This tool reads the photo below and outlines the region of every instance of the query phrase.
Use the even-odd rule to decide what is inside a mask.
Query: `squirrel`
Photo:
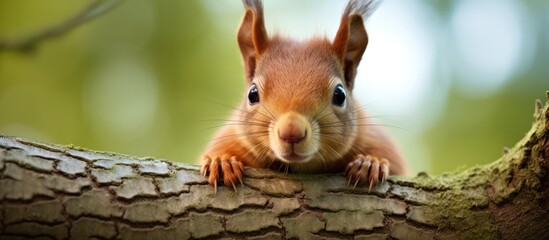
[[[262,0],[244,0],[245,12],[237,34],[237,39],[244,64],[245,78],[247,89],[246,96],[231,117],[210,142],[201,158],[201,172],[217,192],[217,184],[221,179],[226,186],[232,186],[235,191],[237,180],[242,184],[244,167],[282,169],[296,173],[331,173],[344,172],[350,184],[369,183],[369,190],[379,182],[384,182],[388,175],[404,175],[407,171],[407,166],[394,142],[379,125],[371,123],[371,119],[353,97],[353,89],[357,68],[368,43],[369,38],[363,22],[372,12],[377,4],[375,0],[350,0],[343,13],[334,41],[319,37],[304,41],[297,41],[277,35],[268,37],[265,27]]]

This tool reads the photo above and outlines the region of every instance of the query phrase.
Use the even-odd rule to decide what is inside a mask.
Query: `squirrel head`
[[[357,134],[357,110],[352,95],[357,68],[368,43],[368,36],[364,26],[364,20],[373,10],[374,1],[351,1],[345,9],[335,38],[331,41],[325,38],[315,38],[305,41],[296,41],[278,36],[268,37],[265,29],[262,3],[258,0],[245,0],[246,11],[238,32],[238,42],[244,63],[245,77],[248,91],[239,116],[241,120],[250,123],[239,127],[241,132],[247,136],[245,140],[252,148],[256,155],[266,155],[288,163],[305,163],[315,159],[322,161],[337,160],[352,147],[352,143]]]

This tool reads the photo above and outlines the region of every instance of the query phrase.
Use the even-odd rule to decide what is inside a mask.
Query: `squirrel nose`
[[[306,118],[302,115],[296,112],[291,111],[281,115],[278,119],[274,126],[277,137],[280,142],[284,142],[290,144],[295,144],[306,141],[307,137],[307,132],[310,131],[310,124]]]
[[[279,138],[283,141],[290,144],[296,144],[305,139],[307,133],[306,129],[301,129],[298,127],[292,124],[290,124],[285,128],[278,132]]]

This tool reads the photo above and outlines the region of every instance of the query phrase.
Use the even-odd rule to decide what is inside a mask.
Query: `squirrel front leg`
[[[236,192],[236,183],[237,181],[243,184],[243,175],[245,163],[245,159],[247,152],[239,140],[237,130],[232,126],[227,126],[220,131],[212,141],[201,158],[201,174],[208,178],[209,184],[213,186],[216,193],[218,180],[223,180],[224,185],[233,187]]]
[[[373,126],[358,128],[359,136],[352,145],[361,150],[358,154],[354,153],[347,156],[347,165],[344,174],[348,177],[349,185],[352,184],[356,187],[361,182],[369,182],[369,190],[379,182],[384,182],[389,175],[406,175],[407,171],[407,167],[399,151],[393,142],[381,128]],[[367,122],[366,118],[361,117],[360,125],[366,126]]]
[[[372,188],[372,187],[378,183],[378,181],[385,182],[387,177],[389,174],[389,167],[390,165],[388,160],[384,158],[379,158],[373,155],[366,155],[358,154],[352,162],[348,163],[345,170],[345,175],[347,176],[349,185],[353,183],[353,187],[356,187],[359,182],[369,182],[369,192]]]

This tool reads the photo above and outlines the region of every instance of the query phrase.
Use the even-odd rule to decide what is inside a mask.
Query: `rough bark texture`
[[[216,195],[200,174],[197,166],[88,150],[75,147],[44,144],[8,137],[0,137],[0,194],[1,208],[0,239],[20,239],[30,237],[61,239],[97,238],[102,239],[325,239],[523,239],[549,239],[549,110],[538,101],[536,105],[535,122],[531,131],[513,148],[505,151],[501,159],[494,163],[432,178],[424,173],[412,178],[391,178],[368,193],[365,187],[349,188],[343,175],[287,175],[259,169],[247,169],[245,183],[235,192],[222,186]]]

